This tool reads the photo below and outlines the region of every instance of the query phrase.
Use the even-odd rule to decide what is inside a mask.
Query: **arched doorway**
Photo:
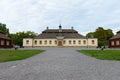
[[[63,46],[63,44],[62,40],[58,40],[58,46]]]

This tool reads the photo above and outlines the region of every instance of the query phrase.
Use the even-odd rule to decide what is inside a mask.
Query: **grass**
[[[104,51],[100,50],[78,50],[78,52],[80,52],[86,55],[93,57],[97,59],[104,60],[120,60],[120,50],[102,50]]]
[[[33,56],[39,54],[43,52],[43,50],[0,50],[0,62],[6,62],[11,61],[22,60]]]

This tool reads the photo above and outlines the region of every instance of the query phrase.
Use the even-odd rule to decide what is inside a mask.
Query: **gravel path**
[[[97,60],[93,58],[89,57],[75,51],[76,50],[80,49],[78,48],[61,48],[57,47],[59,48],[42,48],[40,49],[45,49],[47,51],[42,54],[40,54],[31,58],[25,60],[17,61],[12,62],[0,63],[0,80],[120,80],[120,62],[118,61],[109,61]]]

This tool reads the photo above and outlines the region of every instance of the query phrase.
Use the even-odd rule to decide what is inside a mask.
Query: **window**
[[[4,45],[4,40],[1,40],[1,45]]]
[[[78,43],[81,44],[81,41],[79,39]]]
[[[35,44],[37,44],[37,40],[35,40]]]
[[[57,41],[55,39],[55,44],[57,44]]]
[[[74,39],[73,44],[76,44],[76,41]]]
[[[26,44],[29,44],[29,40],[26,40]]]
[[[64,40],[63,43],[64,44],[67,42]]]
[[[120,42],[118,41],[116,41],[116,45],[120,45]]]
[[[95,42],[96,41],[92,40],[92,44],[95,44]]]
[[[71,40],[69,40],[69,44],[71,44]]]
[[[115,45],[114,41],[112,41],[111,44],[113,47]]]
[[[84,39],[83,44],[86,44],[86,41]]]
[[[45,40],[44,44],[47,44],[47,40]]]
[[[52,44],[52,41],[50,39],[49,44]]]
[[[9,40],[8,42],[7,40],[6,45],[9,46],[10,44]]]
[[[42,44],[42,41],[39,41],[39,44]]]

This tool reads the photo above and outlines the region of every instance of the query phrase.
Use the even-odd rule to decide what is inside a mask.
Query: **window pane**
[[[29,40],[26,40],[26,44],[29,44]]]
[[[10,44],[9,40],[8,42],[7,40],[6,45],[9,46]]]
[[[73,44],[76,44],[76,41],[74,39]]]
[[[49,44],[52,44],[52,41],[50,39]]]
[[[69,44],[71,44],[71,40],[69,40]]]
[[[79,39],[78,43],[81,44],[81,41]]]
[[[44,44],[47,44],[47,40],[45,40]]]
[[[92,40],[92,44],[95,44],[94,40]]]
[[[65,44],[66,43],[64,39],[63,44]]]
[[[57,44],[57,41],[55,39],[55,44]]]
[[[84,39],[83,43],[86,44],[86,41]]]
[[[4,45],[4,40],[1,40],[1,45]]]
[[[38,42],[41,44],[42,44],[42,41]]]
[[[37,44],[37,41],[35,39],[35,44]]]
[[[114,46],[114,41],[113,42],[112,40],[111,45]]]

